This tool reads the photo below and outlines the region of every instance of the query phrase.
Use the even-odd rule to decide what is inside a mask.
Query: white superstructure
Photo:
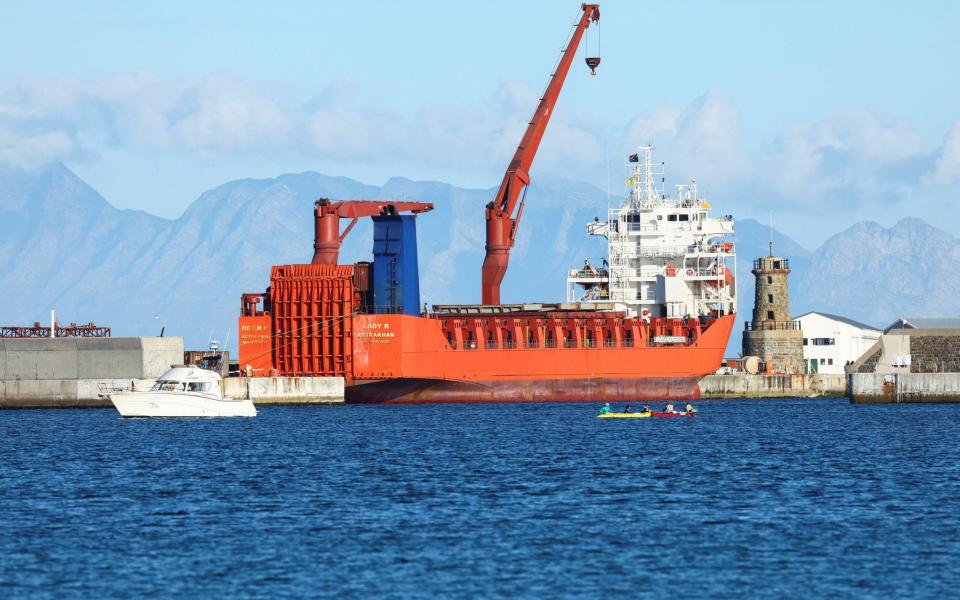
[[[678,185],[676,199],[663,192],[664,172],[663,162],[655,167],[652,160],[653,147],[646,146],[630,158],[627,168],[627,197],[620,207],[610,209],[606,221],[597,220],[587,225],[587,234],[605,237],[608,241],[608,257],[599,267],[586,260],[583,267],[570,269],[567,280],[567,302],[613,303],[630,317],[694,317],[712,313],[728,314],[736,311],[735,277],[734,222],[731,216],[717,218],[709,216],[710,204],[699,195],[695,180],[687,185]]]
[[[114,391],[107,395],[120,414],[125,417],[231,417],[236,416],[249,417],[256,416],[257,412],[254,405],[249,399],[237,400],[222,397],[221,378],[219,374],[204,369],[183,366],[171,368],[159,377],[153,387],[148,391]]]

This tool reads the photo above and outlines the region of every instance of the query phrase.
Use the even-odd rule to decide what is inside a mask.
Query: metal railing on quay
[[[799,321],[759,321],[761,322],[745,321],[745,328],[747,331],[770,330],[799,330],[801,329]]]

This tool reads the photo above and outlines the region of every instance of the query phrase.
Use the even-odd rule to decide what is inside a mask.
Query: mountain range
[[[25,324],[47,319],[50,306],[56,307],[61,321],[94,322],[112,327],[114,335],[156,335],[163,326],[168,335],[183,335],[188,348],[204,348],[211,338],[235,348],[240,293],[264,291],[271,265],[308,262],[312,254],[312,204],[319,196],[337,199],[390,199],[434,202],[435,210],[417,218],[422,302],[429,304],[473,303],[479,300],[480,265],[484,254],[483,206],[493,197],[494,189],[466,189],[443,183],[393,178],[380,187],[312,172],[233,181],[202,194],[178,219],[168,220],[140,211],[117,209],[61,163],[36,171],[0,169],[0,290],[4,290],[4,324]],[[793,313],[819,310],[882,326],[901,316],[952,316],[960,314],[960,241],[955,236],[913,217],[886,229],[875,223],[858,223],[837,234],[812,252],[775,229],[772,233],[774,253],[791,258],[791,292]],[[542,177],[530,188],[517,241],[503,285],[503,302],[558,301],[565,299],[565,271],[590,258],[598,263],[605,254],[605,240],[585,235],[585,224],[618,202],[589,184]],[[752,258],[767,254],[771,229],[752,219],[737,219],[737,240],[740,312],[748,320],[753,301]],[[340,262],[369,261],[373,227],[362,220],[346,238]],[[734,332],[728,352],[735,355],[739,349],[739,332]]]

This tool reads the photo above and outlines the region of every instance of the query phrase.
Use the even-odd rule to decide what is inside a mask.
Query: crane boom
[[[482,269],[482,304],[500,304],[500,286],[508,266],[510,249],[513,245],[523,206],[522,194],[530,182],[529,170],[532,164],[577,49],[584,33],[591,23],[599,21],[599,4],[586,4],[582,5],[582,14],[563,52],[559,62],[507,169],[495,199],[487,205],[485,214],[486,222],[486,254]],[[599,57],[587,57],[587,63],[592,72],[599,63]]]

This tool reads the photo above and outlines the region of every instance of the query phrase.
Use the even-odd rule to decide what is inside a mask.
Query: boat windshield
[[[211,382],[184,382],[168,380],[158,380],[151,389],[151,391],[177,391],[200,392],[208,392],[211,388]]]
[[[158,380],[151,389],[151,391],[179,391],[184,389],[186,383],[170,380]]]

